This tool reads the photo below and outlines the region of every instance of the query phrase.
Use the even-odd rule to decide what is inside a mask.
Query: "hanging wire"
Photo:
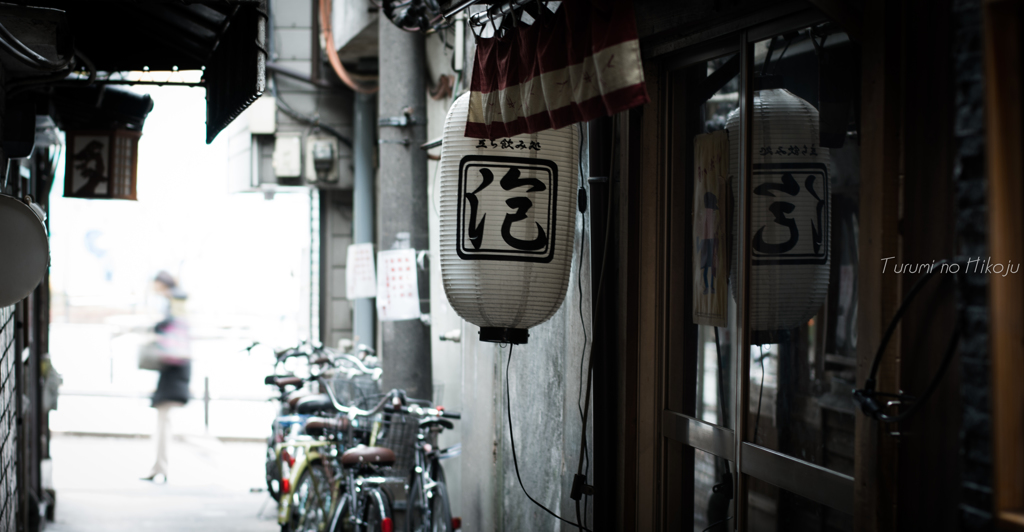
[[[584,483],[589,475],[589,459],[587,438],[585,431],[587,415],[582,405],[582,399],[584,375],[584,366],[588,344],[588,338],[583,310],[583,296],[582,285],[584,252],[587,238],[587,189],[581,184],[579,193],[584,195],[584,200],[580,203],[582,218],[582,229],[580,249],[580,254],[577,271],[579,309],[580,321],[584,339],[579,368],[579,386],[577,404],[584,432],[582,436],[583,440],[581,451],[584,463],[583,470]],[[579,138],[577,167],[579,175],[586,179],[583,166],[583,150],[584,140],[582,124],[577,124]],[[577,521],[582,523],[585,528],[587,524],[586,519],[589,499],[584,498],[584,505],[581,519],[579,500],[576,501]],[[587,399],[589,405],[589,393]]]
[[[44,86],[59,86],[72,85],[89,86],[96,80],[97,74],[96,68],[91,60],[85,55],[76,49],[72,57],[81,61],[89,73],[85,79],[68,79],[76,65],[75,62],[70,63],[67,70],[54,74],[16,80],[7,85],[8,94],[8,98],[13,97],[25,91]]]
[[[598,277],[597,293],[592,306],[595,316],[599,308],[603,291],[610,231],[610,225],[612,202],[612,195],[610,191],[611,182],[614,171],[616,137],[613,130],[609,152],[609,172],[608,181],[609,189],[606,195],[605,233],[603,243],[600,273]],[[585,395],[586,399],[583,415],[583,420],[581,432],[581,450],[578,464],[577,475],[583,475],[585,480],[586,476],[589,472],[589,460],[587,464],[587,471],[584,475],[584,461],[586,456],[587,438],[587,423],[591,398],[591,388],[594,369],[593,342],[591,342],[587,373],[587,382]]]
[[[550,515],[563,522],[586,532],[593,532],[583,526],[580,522],[574,523],[561,517],[533,498],[526,490],[522,480],[518,466],[511,412],[509,374],[510,363],[514,344],[510,344],[505,374],[506,402],[510,439],[516,476],[523,492],[529,500],[542,509]]]
[[[960,262],[943,259],[934,264],[931,269],[914,284],[903,300],[891,319],[875,354],[868,377],[863,388],[854,390],[854,399],[859,403],[862,413],[879,421],[887,423],[897,423],[906,419],[916,412],[920,406],[926,402],[937,388],[949,366],[957,350],[966,317],[962,306],[957,305],[956,316],[956,323],[940,366],[923,394],[917,399],[901,392],[896,394],[885,393],[876,391],[876,379],[878,370],[887,345],[909,305],[930,279],[945,268],[949,272],[954,274],[954,294],[958,294],[963,281]],[[878,397],[891,397],[896,399],[885,406],[896,406],[905,401],[912,403],[907,409],[896,414],[886,414],[882,411],[883,407],[878,401]],[[951,269],[953,265],[957,266],[956,272]]]
[[[67,69],[72,61],[72,56],[69,56],[64,59],[56,61],[51,61],[26,45],[16,37],[4,26],[0,23],[0,46],[8,53],[26,65],[39,70],[51,72]]]
[[[307,116],[293,109],[278,93],[276,72],[271,71],[270,76],[270,83],[271,93],[274,99],[276,107],[286,115],[295,120],[310,126],[315,127],[330,134],[338,139],[341,143],[350,148],[353,146],[352,140],[333,127],[320,122],[319,116]],[[269,47],[272,53],[274,52],[276,43],[272,32],[268,31],[268,35]],[[268,21],[267,26],[272,28],[275,23],[274,11],[268,8]]]

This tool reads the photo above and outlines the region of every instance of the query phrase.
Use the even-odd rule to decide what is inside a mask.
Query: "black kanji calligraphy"
[[[515,213],[506,214],[501,231],[502,238],[512,248],[523,251],[537,251],[545,248],[548,243],[548,238],[540,224],[535,222],[537,227],[538,235],[534,240],[522,240],[513,236],[511,230],[513,224],[528,218],[527,213],[534,203],[526,196],[507,199],[506,203],[510,208],[517,209]],[[530,186],[525,192],[537,192],[546,190],[546,185],[538,179],[534,178],[520,179],[521,173],[518,168],[511,168],[500,181],[502,189],[509,191],[526,186]]]
[[[768,209],[774,216],[773,222],[789,229],[789,238],[784,242],[776,244],[771,244],[765,241],[763,236],[766,226],[759,229],[754,236],[752,246],[757,252],[767,254],[783,254],[793,249],[799,241],[799,233],[796,220],[785,216],[795,211],[795,205],[789,202],[777,201],[770,204]],[[799,195],[800,187],[791,173],[786,172],[781,178],[782,183],[764,183],[755,188],[753,193],[760,196],[777,197],[775,191],[791,196]]]
[[[468,231],[469,235],[469,239],[474,248],[479,250],[482,242],[486,213],[481,216],[479,223],[477,223],[477,218],[479,201],[476,195],[495,180],[493,174],[489,169],[483,168],[479,170],[483,179],[480,185],[472,192],[467,192],[465,195],[470,207],[470,214]]]
[[[818,195],[814,188],[816,176],[813,174],[807,176],[805,183],[806,190],[817,200],[816,207],[817,226],[812,222],[812,241],[814,249],[814,253],[818,254],[823,242],[823,212],[826,206],[826,202]]]

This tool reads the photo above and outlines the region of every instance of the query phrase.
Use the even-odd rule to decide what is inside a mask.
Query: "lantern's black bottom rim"
[[[529,336],[527,329],[492,327],[482,327],[479,332],[479,337],[481,341],[507,344],[526,344],[528,340]]]

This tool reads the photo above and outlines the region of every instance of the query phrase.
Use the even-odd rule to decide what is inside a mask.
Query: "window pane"
[[[720,523],[710,530],[717,531],[724,531],[735,527],[727,527],[732,524],[733,508],[729,494],[729,487],[732,481],[729,472],[734,465],[705,451],[695,450],[694,471],[694,505],[693,528],[694,532],[704,532],[711,524]]]
[[[853,530],[853,517],[762,481],[751,479],[748,500],[748,519],[750,532],[848,532]]]
[[[700,326],[698,331],[696,409],[695,416],[701,420],[731,428],[735,426],[734,390],[735,374],[731,362],[731,341],[735,327],[736,302],[729,294],[728,167],[728,136],[722,143],[728,115],[739,106],[739,85],[738,68],[734,53],[706,62],[704,66],[705,84],[716,92],[694,110],[700,114],[697,121],[699,134],[694,141],[694,248],[694,296],[697,301],[695,317]]]
[[[854,408],[851,391],[855,386],[858,203],[859,199],[859,144],[855,111],[858,63],[853,46],[843,33],[831,33],[823,26],[760,42],[755,45],[755,66],[751,196],[750,241],[742,243],[750,248],[750,384],[747,441],[847,474],[853,474]],[[738,138],[739,113],[732,113],[726,121],[731,137]],[[737,170],[739,146],[732,146],[730,167]]]

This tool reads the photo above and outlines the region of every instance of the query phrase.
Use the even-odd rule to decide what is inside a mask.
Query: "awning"
[[[477,51],[472,77],[469,115],[465,133],[467,137],[492,139],[542,131],[610,115],[646,103],[649,99],[645,86],[632,4],[624,0],[564,0],[554,14],[544,9],[533,24],[504,22],[504,27],[493,26],[500,36],[477,39]],[[518,22],[521,13],[517,11],[512,17]],[[529,3],[521,9],[531,9]]]
[[[266,89],[265,67],[267,59],[266,36],[267,12],[264,0],[223,0],[184,4],[179,1],[159,1],[30,0],[27,5],[65,10],[75,49],[88,57],[100,72],[142,71],[204,70],[203,84],[207,91],[207,139],[208,143]]]

